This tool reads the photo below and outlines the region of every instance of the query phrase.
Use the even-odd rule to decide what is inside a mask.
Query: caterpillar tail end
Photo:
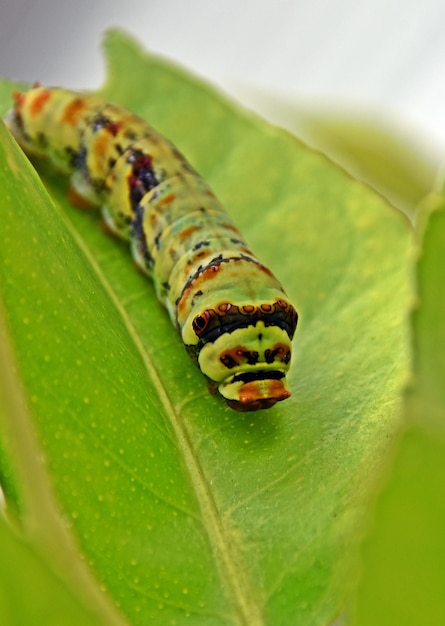
[[[278,380],[274,379],[265,379],[261,380],[251,381],[243,384],[237,390],[234,398],[233,395],[233,389],[224,389],[224,384],[219,386],[218,390],[225,400],[228,406],[234,410],[241,412],[245,412],[269,409],[274,406],[277,402],[290,398],[291,394],[287,388],[285,379]],[[233,387],[233,384],[228,386]]]

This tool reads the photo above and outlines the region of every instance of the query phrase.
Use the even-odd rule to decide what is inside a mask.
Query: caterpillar
[[[220,394],[231,408],[240,411],[266,409],[290,396],[286,379],[291,359],[291,342],[296,328],[298,316],[279,281],[255,256],[213,192],[173,144],[142,119],[119,106],[108,103],[96,95],[79,93],[60,88],[47,88],[37,84],[27,92],[14,94],[14,104],[6,119],[7,125],[20,146],[30,156],[47,157],[58,170],[68,175],[72,195],[92,206],[101,207],[103,220],[109,231],[130,242],[135,264],[152,279],[160,302],[165,306],[188,352],[206,378],[211,392]]]

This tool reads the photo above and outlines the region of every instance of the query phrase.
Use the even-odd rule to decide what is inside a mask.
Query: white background
[[[109,26],[118,26],[135,35],[147,48],[179,62],[267,116],[270,111],[260,95],[267,93],[291,103],[316,102],[327,107],[345,104],[358,110],[362,108],[385,115],[426,140],[432,153],[439,159],[445,155],[445,3],[441,0],[292,0],[119,0],[0,0],[0,75],[33,82],[37,79],[47,84],[83,88],[98,87],[104,78],[104,69],[100,48],[101,34]]]

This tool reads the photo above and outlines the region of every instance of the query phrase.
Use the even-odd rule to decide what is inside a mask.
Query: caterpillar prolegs
[[[118,106],[107,103],[95,95],[86,95],[59,88],[34,87],[27,92],[15,95],[15,104],[7,119],[8,126],[22,148],[31,155],[46,156],[61,170],[70,176],[70,184],[76,195],[94,206],[100,206],[107,227],[120,237],[130,241],[135,263],[153,280],[159,300],[167,309],[189,353],[207,379],[210,389],[219,393],[234,410],[244,411],[266,409],[290,396],[286,380],[291,358],[291,342],[297,325],[297,314],[278,280],[253,254],[210,188],[172,144],[142,119]]]

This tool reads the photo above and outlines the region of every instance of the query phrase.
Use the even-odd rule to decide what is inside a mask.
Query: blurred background
[[[75,0],[0,0],[0,75],[22,80],[79,88],[96,88],[104,79],[105,70],[100,45],[103,31],[110,27],[120,27],[132,34],[148,49],[178,62],[208,80],[235,99],[272,121],[289,128],[311,144],[320,147],[317,137],[321,127],[325,142],[351,143],[357,135],[361,150],[365,143],[375,154],[376,161],[388,151],[385,143],[375,146],[376,134],[394,134],[418,156],[423,167],[427,161],[432,171],[439,168],[445,154],[445,4],[440,0],[220,0],[124,0]],[[329,145],[320,146],[329,153]]]

